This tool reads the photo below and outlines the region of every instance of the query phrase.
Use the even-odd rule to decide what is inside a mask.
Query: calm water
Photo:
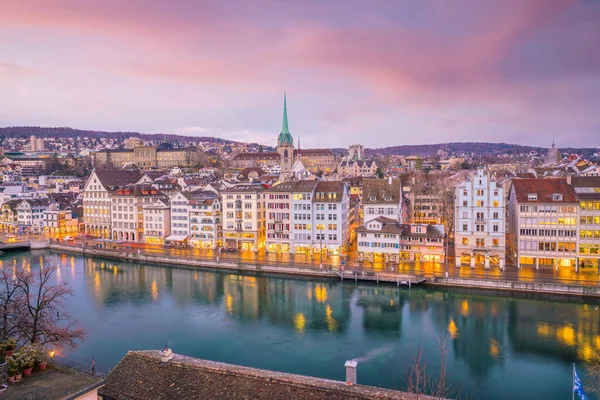
[[[10,253],[2,258],[4,267],[15,263],[37,269],[41,260],[65,265],[57,279],[71,281],[76,294],[65,305],[89,333],[88,339],[68,356],[87,362],[94,355],[99,370],[111,368],[131,349],[161,349],[167,342],[176,353],[249,366],[340,380],[344,379],[344,361],[359,357],[358,378],[360,383],[402,389],[408,369],[419,348],[423,348],[429,370],[434,374],[439,370],[440,357],[436,338],[449,336],[448,374],[451,381],[481,399],[565,399],[571,397],[571,362],[579,363],[600,348],[600,313],[597,303],[562,299],[546,300],[485,293],[380,287],[339,282],[250,276],[139,265],[48,252]],[[585,369],[578,363],[581,376]]]

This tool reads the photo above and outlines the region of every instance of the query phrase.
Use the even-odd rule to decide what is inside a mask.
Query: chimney
[[[392,183],[392,178],[390,175],[388,178],[388,184],[391,185]]]
[[[165,363],[171,360],[173,353],[171,349],[166,345],[164,350],[161,351],[161,360],[164,364]]]
[[[571,175],[567,175],[567,180],[566,180],[568,185],[571,185],[572,181],[572,177]]]
[[[348,360],[345,364],[346,372],[346,385],[351,386],[356,384],[357,382],[356,375],[357,361],[352,360]]]

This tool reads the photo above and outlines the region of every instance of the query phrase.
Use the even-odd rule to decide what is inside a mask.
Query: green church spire
[[[279,136],[278,141],[278,145],[280,146],[287,143],[291,145],[293,145],[293,139],[289,131],[288,123],[287,110],[286,92],[284,90],[284,106],[283,117],[282,130]]]

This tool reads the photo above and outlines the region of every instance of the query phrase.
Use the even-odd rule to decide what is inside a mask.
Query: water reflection
[[[566,396],[570,395],[569,386],[569,363],[589,359],[600,350],[600,313],[597,302],[561,298],[554,302],[526,295],[494,294],[473,291],[412,289],[338,282],[243,275],[232,273],[168,268],[44,253],[45,256],[4,258],[4,266],[37,268],[41,262],[62,265],[70,270],[56,278],[76,282],[77,305],[86,297],[90,305],[80,313],[89,313],[91,308],[98,310],[96,326],[85,326],[92,330],[101,330],[101,324],[122,313],[126,322],[140,316],[133,334],[144,331],[143,337],[115,339],[123,348],[110,361],[114,365],[127,349],[156,341],[179,338],[182,351],[202,357],[205,353],[193,354],[199,343],[201,349],[213,349],[216,359],[335,378],[346,357],[368,353],[377,348],[385,348],[360,367],[365,383],[399,388],[396,371],[404,371],[420,345],[428,351],[428,364],[437,369],[436,347],[439,340],[447,338],[449,344],[448,365],[452,379],[478,385],[477,398],[518,398],[499,382],[525,380],[517,392],[524,395],[527,390],[527,370],[534,366],[538,378],[552,381],[557,376],[565,376]],[[288,359],[291,365],[258,364],[255,360]],[[90,338],[94,346],[115,346],[115,341],[104,343],[101,334]],[[191,338],[188,347],[180,342],[187,333]],[[561,382],[551,393],[563,394]],[[533,391],[533,398],[541,398],[541,393]],[[114,327],[109,329],[108,336],[116,334]]]

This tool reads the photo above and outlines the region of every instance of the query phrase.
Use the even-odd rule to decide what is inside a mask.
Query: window
[[[468,238],[463,238],[462,240],[462,244],[464,245],[468,245]]]
[[[463,231],[467,231],[468,229],[468,228],[467,224],[463,224],[462,229]]]
[[[476,191],[476,195],[479,196],[483,196],[484,194],[484,190],[482,189],[477,189]]]
[[[484,203],[485,204],[483,200],[478,200],[476,204],[477,204],[477,207],[484,207]]]
[[[499,217],[499,213],[498,212],[494,212],[493,214],[493,218],[496,219],[500,218]]]
[[[484,247],[485,245],[485,239],[481,239],[480,238],[476,239],[476,246],[479,247]]]
[[[555,201],[562,201],[562,194],[555,193],[557,194],[552,194],[552,200]]]
[[[493,246],[498,246],[499,244],[499,239],[493,239]]]
[[[529,193],[527,196],[527,200],[530,201],[536,201],[537,199],[537,194],[533,193]]]
[[[493,206],[496,207],[500,206],[499,205],[499,204],[498,200],[494,200],[493,202]]]
[[[493,232],[499,232],[499,226],[497,225],[493,225]]]
[[[463,206],[466,206],[464,207],[468,206],[468,202],[467,201],[463,201]]]

